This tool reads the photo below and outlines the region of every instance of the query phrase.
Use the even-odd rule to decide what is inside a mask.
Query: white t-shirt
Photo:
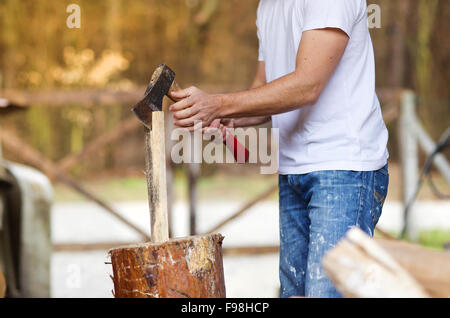
[[[259,60],[265,62],[266,74],[268,83],[295,71],[297,51],[304,31],[331,27],[343,30],[349,37],[349,42],[341,61],[323,91],[316,104],[304,106],[297,110],[272,117],[273,127],[279,129],[280,134],[279,157],[279,174],[303,174],[323,170],[340,170],[369,171],[381,169],[387,162],[388,156],[387,146],[388,134],[382,115],[379,102],[375,92],[375,68],[373,47],[368,28],[366,0],[261,0],[258,9],[257,27],[260,46]]]

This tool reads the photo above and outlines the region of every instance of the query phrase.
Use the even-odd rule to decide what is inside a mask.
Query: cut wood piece
[[[116,298],[222,298],[226,296],[225,289],[222,254],[222,245],[223,237],[219,233],[207,236],[196,236],[187,238],[175,239],[162,243],[147,243],[114,249],[109,252],[113,269],[114,294]]]
[[[163,242],[169,240],[169,229],[167,203],[166,159],[165,140],[165,125],[163,112],[152,112],[152,127],[151,131],[146,128],[146,165],[147,181],[149,200],[151,227],[151,236],[152,242]]]
[[[423,248],[417,245],[399,241],[386,240],[377,238],[376,242],[386,251],[406,270],[417,280],[432,297],[441,297],[450,298],[450,252],[447,251],[443,252]]]
[[[332,250],[326,254],[323,261],[323,265],[326,272],[342,295],[346,297],[377,298],[397,298],[401,297],[416,298],[420,298],[429,297],[422,286],[385,251],[373,240],[358,228],[354,228],[348,232],[345,238]]]

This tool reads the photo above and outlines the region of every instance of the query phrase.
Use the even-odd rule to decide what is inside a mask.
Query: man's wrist
[[[230,95],[232,94],[220,94],[219,96],[220,100],[217,118],[228,118],[232,117],[232,106],[231,108],[232,103],[230,101],[231,97]]]

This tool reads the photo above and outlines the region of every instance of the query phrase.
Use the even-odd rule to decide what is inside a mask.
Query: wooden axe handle
[[[151,236],[152,242],[164,242],[169,240],[169,225],[168,218],[167,197],[165,143],[164,112],[152,112],[152,130],[146,129],[146,171],[150,208]]]
[[[226,131],[226,137],[223,142],[226,147],[232,152],[236,162],[239,163],[247,163],[249,160],[249,151],[239,142],[235,136],[230,133],[227,129]],[[170,93],[181,90],[181,88],[176,81],[174,81],[169,91],[168,96],[171,100],[175,102],[179,101],[179,99],[173,98]]]
[[[179,100],[180,99],[173,98],[171,95],[172,92],[175,92],[181,90],[181,88],[175,80],[174,81],[170,89],[169,88],[169,92],[167,96],[174,102],[178,102]]]

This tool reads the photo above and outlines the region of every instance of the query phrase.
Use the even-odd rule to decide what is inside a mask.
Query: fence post
[[[401,112],[399,124],[400,152],[402,175],[402,198],[403,206],[404,208],[415,194],[418,178],[418,143],[415,134],[414,126],[416,119],[416,112],[415,95],[413,91],[407,90],[402,93],[401,102]],[[418,233],[415,233],[413,225],[414,213],[414,208],[412,205],[407,217],[404,226],[406,226],[408,237],[415,242],[418,238]]]

